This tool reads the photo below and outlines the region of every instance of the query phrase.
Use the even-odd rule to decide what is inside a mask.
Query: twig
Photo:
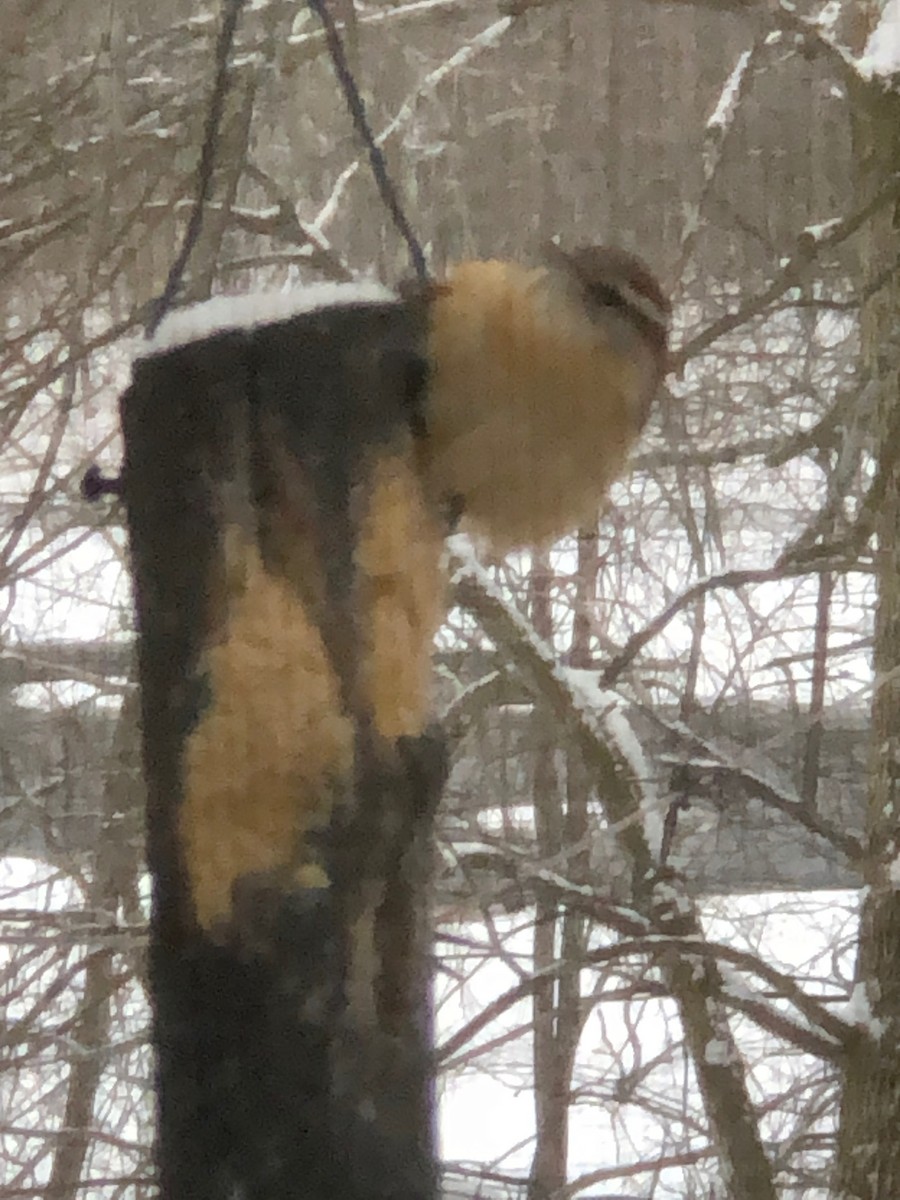
[[[813,263],[825,252],[839,245],[857,232],[873,216],[900,196],[900,172],[889,178],[882,190],[857,212],[828,226],[827,231],[818,235],[807,229],[798,238],[793,252],[784,264],[781,271],[762,292],[743,303],[737,311],[726,314],[681,345],[671,356],[670,369],[678,375],[687,362],[701,354],[717,340],[764,313],[786,292],[802,283]]]
[[[757,569],[732,570],[700,580],[680,594],[641,630],[630,638],[621,651],[609,661],[600,678],[600,687],[612,688],[621,674],[630,665],[645,646],[663,631],[673,618],[700,597],[713,590],[720,589],[735,590],[747,586],[779,581],[790,576],[802,575],[834,569],[835,563],[825,559],[817,564],[806,560],[793,563],[779,560],[773,567]]]

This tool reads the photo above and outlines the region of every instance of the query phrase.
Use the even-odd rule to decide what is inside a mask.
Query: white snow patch
[[[812,237],[815,241],[820,242],[832,232],[841,222],[841,218],[834,217],[819,223],[807,226],[804,231],[807,235]]]
[[[554,672],[568,688],[575,709],[592,723],[600,736],[609,739],[619,754],[627,763],[640,794],[640,812],[648,845],[655,860],[659,861],[664,835],[664,806],[652,782],[652,773],[641,743],[628,719],[626,703],[617,693],[601,688],[599,681],[599,672],[558,666]]]
[[[870,35],[862,55],[857,64],[860,74],[867,79],[876,76],[888,77],[900,73],[900,0],[886,0],[878,23]]]
[[[724,982],[722,993],[726,998],[731,997],[739,1001],[756,1001],[758,997],[743,979],[728,963],[719,963],[719,970]]]
[[[559,666],[555,672],[571,693],[578,712],[603,716],[609,711],[619,707],[622,702],[618,694],[602,688],[599,683],[599,672],[595,670],[585,670]]]
[[[247,66],[264,66],[266,60],[264,55],[259,51],[248,51],[250,52],[235,56],[232,61],[233,68],[241,68]]]
[[[707,1065],[727,1066],[731,1060],[730,1048],[727,1042],[721,1039],[714,1038],[708,1042],[705,1049],[704,1058]]]
[[[576,894],[581,895],[589,899],[595,899],[598,891],[594,885],[587,885],[577,884],[556,872],[546,868],[538,868],[532,873],[534,878],[550,884],[564,893]]]
[[[129,127],[132,132],[142,132],[153,131],[160,126],[162,119],[161,114],[159,110],[153,110],[143,114],[132,123]],[[87,140],[89,144],[99,142],[100,138],[91,137]]]
[[[750,59],[751,50],[745,50],[740,54],[732,71],[724,86],[714,111],[707,122],[707,129],[724,129],[733,119],[736,102],[746,69]]]
[[[839,1014],[843,1020],[852,1025],[864,1028],[870,1026],[874,1019],[867,987],[864,982],[857,982],[852,989],[848,1000]]]
[[[376,281],[365,280],[351,283],[324,283],[311,285],[284,293],[255,293],[239,296],[221,296],[174,311],[166,316],[153,337],[149,339],[140,350],[139,357],[147,357],[230,330],[248,329],[289,319],[299,314],[332,307],[378,303],[397,299],[396,293]]]
[[[874,1015],[871,1006],[871,1001],[867,985],[863,982],[857,982],[853,988],[849,999],[843,1009],[839,1014],[847,1023],[867,1031],[871,1037],[878,1041],[886,1031],[886,1026],[884,1021]]]
[[[814,23],[821,28],[829,31],[833,29],[840,17],[842,9],[842,5],[840,0],[827,0],[827,2],[815,17]]]

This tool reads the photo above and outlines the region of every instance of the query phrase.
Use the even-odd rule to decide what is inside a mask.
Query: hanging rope
[[[396,228],[406,243],[414,271],[419,281],[426,284],[430,278],[424,254],[401,205],[399,197],[388,172],[385,159],[372,131],[363,100],[349,64],[341,37],[328,6],[328,0],[308,0],[310,7],[322,23],[331,60],[358,135],[366,147],[373,175],[382,200],[389,212]]]
[[[223,0],[223,17],[215,52],[216,76],[207,114],[198,171],[197,189],[193,207],[180,251],[172,264],[162,293],[152,304],[146,328],[147,338],[152,337],[163,318],[177,297],[187,265],[201,231],[205,205],[209,197],[218,149],[224,107],[230,84],[229,63],[238,20],[244,0]]]
[[[223,0],[223,17],[216,47],[216,76],[207,114],[198,171],[197,189],[193,207],[181,248],[169,271],[165,286],[158,298],[150,303],[145,332],[147,338],[151,338],[176,298],[189,260],[201,231],[205,205],[209,195],[218,147],[221,123],[229,87],[229,63],[238,20],[244,0]],[[80,491],[85,500],[95,501],[105,496],[123,496],[125,483],[122,474],[106,478],[96,464],[91,464],[81,479]]]

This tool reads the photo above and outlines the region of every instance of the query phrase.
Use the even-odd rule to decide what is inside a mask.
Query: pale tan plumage
[[[530,269],[502,261],[472,261],[457,266],[432,300],[427,403],[426,480],[435,495],[458,497],[467,527],[498,553],[519,546],[545,543],[594,518],[608,488],[621,470],[662,376],[668,308],[649,272],[631,256],[605,248],[591,248],[568,257],[556,249],[550,266]]]

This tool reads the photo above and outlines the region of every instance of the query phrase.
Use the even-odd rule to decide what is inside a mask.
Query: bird
[[[612,245],[587,245],[567,252],[550,242],[541,264],[531,267],[503,260],[468,260],[450,268],[446,278],[434,286],[430,297],[423,449],[423,483],[428,492],[461,514],[463,526],[494,555],[545,544],[596,518],[608,490],[625,465],[631,447],[647,421],[653,399],[666,372],[671,305],[653,273],[639,257]]]

